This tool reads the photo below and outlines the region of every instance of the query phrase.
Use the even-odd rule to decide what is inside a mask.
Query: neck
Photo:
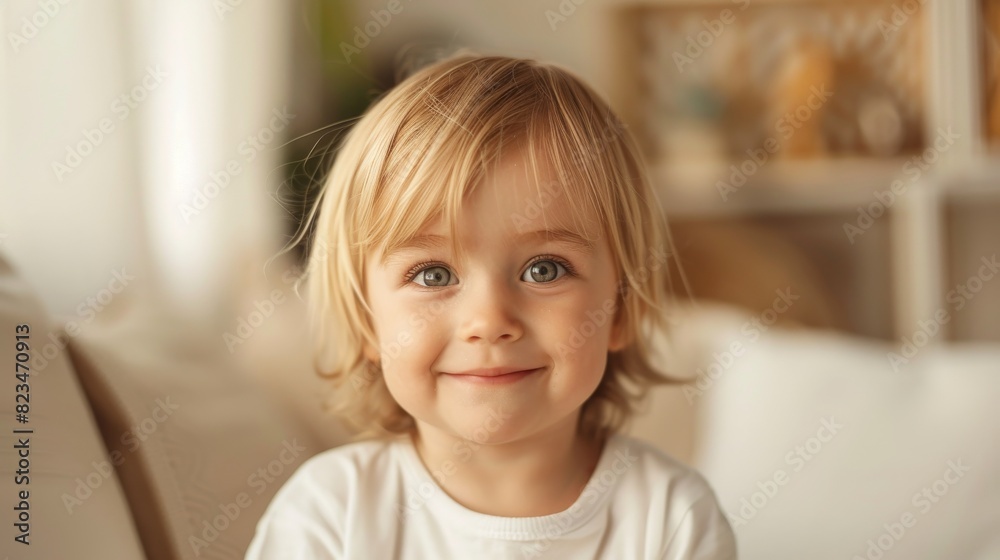
[[[528,437],[509,442],[498,443],[470,441],[418,421],[417,431],[413,436],[413,443],[421,459],[442,489],[457,502],[471,510],[486,514],[507,517],[526,517],[547,515],[565,511],[577,500],[596,467],[604,442],[590,441],[579,436],[576,428],[577,416],[573,416],[560,424]]]

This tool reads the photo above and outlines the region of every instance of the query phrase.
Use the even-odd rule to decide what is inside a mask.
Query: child
[[[312,259],[306,275],[322,363],[316,367],[333,381],[338,411],[361,430],[357,441],[323,452],[304,463],[276,495],[259,522],[246,559],[482,559],[491,558],[736,559],[735,537],[704,477],[666,454],[620,433],[638,398],[651,384],[676,382],[653,367],[644,329],[665,327],[667,231],[632,138],[601,98],[567,70],[529,60],[460,54],[418,71],[377,101],[349,132],[309,221],[315,220],[313,255],[329,250],[329,258]]]

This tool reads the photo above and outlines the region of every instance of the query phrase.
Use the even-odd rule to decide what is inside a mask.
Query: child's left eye
[[[549,258],[537,260],[531,263],[521,279],[533,283],[549,283],[561,277],[558,273],[560,268],[567,274],[571,273],[567,269],[568,265]],[[532,282],[526,277],[533,277],[537,282]]]

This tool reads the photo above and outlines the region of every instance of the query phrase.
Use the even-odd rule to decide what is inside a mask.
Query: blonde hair
[[[316,338],[316,371],[332,381],[332,410],[360,431],[358,438],[406,433],[415,429],[415,420],[392,399],[378,365],[365,356],[364,343],[379,348],[365,294],[365,258],[379,249],[390,252],[443,214],[450,227],[453,252],[458,253],[456,221],[464,197],[508,148],[523,146],[538,186],[543,162],[566,193],[572,187],[575,196],[566,196],[577,219],[588,210],[599,218],[612,251],[620,280],[615,321],[623,321],[626,347],[609,354],[603,379],[581,410],[579,429],[585,437],[602,438],[622,428],[652,384],[682,382],[653,367],[647,336],[652,329],[667,329],[664,304],[670,288],[667,262],[652,263],[649,256],[674,254],[662,210],[651,188],[635,142],[609,106],[574,74],[557,66],[526,59],[460,53],[421,69],[381,96],[345,136],[331,170],[297,240],[314,221],[309,262],[302,277],[307,283],[309,314]]]

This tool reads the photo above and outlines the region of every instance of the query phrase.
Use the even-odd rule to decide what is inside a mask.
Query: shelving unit
[[[737,173],[734,169],[740,162],[725,164],[712,164],[652,165],[651,174],[670,201],[668,212],[672,215],[687,217],[771,213],[780,214],[810,212],[847,212],[871,201],[872,191],[885,188],[895,180],[905,162],[903,158],[876,160],[858,158],[850,161],[811,161],[799,160],[769,162],[762,166],[739,187],[734,187],[733,175]]]
[[[981,258],[1000,253],[1000,163],[996,148],[999,139],[989,140],[985,120],[995,81],[997,46],[983,15],[989,7],[1000,14],[1000,0],[931,0],[909,3],[918,6],[899,29],[912,35],[873,39],[876,9],[891,23],[892,8],[908,4],[891,0],[837,3],[825,0],[768,0],[740,10],[741,2],[678,0],[615,3],[610,21],[615,66],[607,71],[612,100],[643,144],[654,182],[669,216],[680,224],[742,219],[767,224],[788,240],[801,236],[810,220],[827,224],[810,257],[821,271],[846,244],[852,268],[860,275],[859,292],[833,291],[850,318],[848,331],[894,340],[909,336],[943,309],[951,319],[929,343],[976,340],[1000,341],[1000,275],[984,282],[982,290],[959,311],[948,299],[950,291],[976,274]],[[920,68],[886,71],[894,76],[921,76],[918,90],[900,83],[898,90],[912,92],[896,113],[903,129],[921,132],[916,140],[902,136],[893,154],[859,154],[860,136],[847,134],[849,148],[815,157],[773,157],[759,166],[747,164],[746,182],[734,190],[721,187],[741,164],[748,163],[745,147],[759,147],[760,131],[745,125],[747,116],[769,115],[766,103],[754,105],[751,93],[732,85],[728,94],[715,95],[709,85],[728,76],[726,68],[700,68],[686,62],[682,73],[670,53],[697,29],[692,20],[724,21],[719,34],[713,34],[694,65],[733,61],[759,71],[755,50],[775,58],[783,52],[766,33],[758,33],[751,49],[736,48],[733,43],[754,34],[738,28],[754,18],[782,19],[773,11],[800,14],[804,21],[827,21],[815,15],[827,9],[837,14],[832,25],[849,28],[854,35],[829,49],[837,58],[865,57],[905,57]],[[879,227],[851,240],[844,227],[891,189],[895,180],[906,186],[878,219]],[[713,114],[721,134],[705,135],[672,112],[693,83],[701,96],[687,108]],[[693,142],[701,137],[717,157],[670,156],[669,146],[683,145],[687,136],[664,140],[673,126],[691,128]],[[946,149],[929,152],[942,129],[955,133]],[[907,165],[924,157],[934,161],[918,178]],[[884,75],[857,73],[874,80],[879,92],[891,91]],[[923,50],[893,52],[890,40]],[[919,120],[907,121],[911,106],[918,106]],[[708,52],[713,48],[733,53],[728,59]],[[879,123],[890,127],[895,121],[883,118]],[[877,129],[867,134],[877,139],[882,131]]]

